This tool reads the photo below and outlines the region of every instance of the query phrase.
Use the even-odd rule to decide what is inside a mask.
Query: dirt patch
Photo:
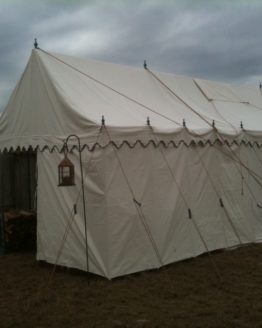
[[[223,251],[212,253],[212,258],[216,265],[221,276],[221,282],[217,277],[211,262],[207,255],[186,261],[173,264],[162,269],[132,275],[109,281],[99,277],[75,271],[60,269],[53,273],[53,267],[48,265],[41,265],[36,262],[32,253],[19,253],[0,256],[0,328],[63,327],[94,327],[98,328],[111,327],[158,327],[219,328],[236,327],[241,328],[262,327],[262,245],[251,245],[230,251]]]

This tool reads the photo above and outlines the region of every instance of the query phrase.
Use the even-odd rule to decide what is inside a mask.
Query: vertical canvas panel
[[[38,182],[38,247],[37,258],[52,263],[80,269],[86,271],[87,267],[85,235],[85,224],[84,220],[79,161],[79,157],[77,152],[68,155],[75,166],[76,180],[76,185],[69,187],[58,187],[58,165],[64,156],[56,152],[50,153],[46,151],[38,154],[38,169],[39,173]],[[107,258],[107,234],[105,208],[103,193],[103,189],[101,186],[103,179],[97,176],[97,171],[102,162],[100,156],[93,158],[93,164],[96,169],[88,168],[88,175],[86,175],[85,168],[88,165],[90,153],[88,152],[83,155],[84,180],[86,195],[87,237],[88,243],[88,261],[90,271],[104,276],[108,276],[106,264]],[[74,214],[74,204],[77,209],[77,214]]]

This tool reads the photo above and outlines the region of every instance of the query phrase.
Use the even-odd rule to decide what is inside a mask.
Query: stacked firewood
[[[3,213],[1,217],[1,234],[2,240],[1,244],[5,251],[11,251],[24,250],[35,249],[36,245],[36,213],[19,210],[8,210]]]

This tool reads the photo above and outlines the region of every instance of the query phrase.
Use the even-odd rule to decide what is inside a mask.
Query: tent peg
[[[243,123],[241,120],[240,124],[240,128],[243,129],[244,128]]]
[[[212,127],[215,128],[215,120],[213,120],[212,123]]]
[[[144,66],[143,64],[145,70],[146,68],[147,70],[147,64],[146,60],[144,60]]]
[[[151,118],[147,117],[147,125],[150,126],[150,119]]]
[[[183,121],[183,127],[186,127],[186,122],[184,118]]]
[[[103,127],[105,124],[105,120],[104,115],[102,115],[101,124]]]
[[[35,38],[34,41],[34,45],[35,49],[38,49],[38,45],[37,38]]]

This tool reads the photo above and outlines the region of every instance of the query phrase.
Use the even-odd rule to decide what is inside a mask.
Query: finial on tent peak
[[[147,117],[147,125],[150,126],[150,119],[151,118]]]
[[[103,127],[105,124],[105,120],[104,115],[102,115],[101,124]]]
[[[183,121],[183,127],[186,127],[186,122],[184,118]]]
[[[212,123],[212,127],[215,128],[215,120],[213,120]]]
[[[147,64],[146,60],[144,60],[144,66],[143,64],[145,70],[146,68],[147,70]]]
[[[35,38],[34,41],[34,45],[35,49],[38,49],[38,45],[37,38]]]
[[[243,129],[244,128],[243,123],[241,120],[240,124],[240,128]]]

